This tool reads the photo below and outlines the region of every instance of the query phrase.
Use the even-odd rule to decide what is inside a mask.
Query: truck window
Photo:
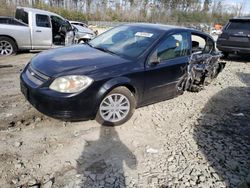
[[[72,28],[69,22],[67,22],[67,21],[60,18],[56,16],[51,16],[52,26],[53,27],[57,28],[64,27],[65,27],[66,31],[71,31],[72,29]]]
[[[36,25],[39,27],[50,27],[50,23],[49,18],[47,15],[36,14]]]
[[[16,17],[16,19],[21,21],[27,24],[29,24],[28,17],[28,13],[26,12],[22,9],[16,9],[15,19]]]

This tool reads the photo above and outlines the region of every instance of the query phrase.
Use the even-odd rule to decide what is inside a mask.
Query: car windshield
[[[139,56],[148,48],[153,44],[160,35],[160,32],[152,29],[147,28],[143,28],[135,26],[119,26],[104,33],[89,42],[89,43],[92,47],[124,57],[133,58],[135,58]]]

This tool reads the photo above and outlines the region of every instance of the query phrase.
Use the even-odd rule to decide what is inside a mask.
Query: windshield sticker
[[[134,36],[145,37],[151,38],[153,35],[152,33],[142,32],[138,32],[134,34],[136,35]]]

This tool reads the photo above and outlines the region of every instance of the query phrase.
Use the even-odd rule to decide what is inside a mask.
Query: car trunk
[[[222,35],[219,37],[224,38],[226,38],[226,40],[223,40],[223,44],[224,46],[239,47],[246,48],[250,48],[250,20],[231,20],[228,24],[224,30]]]

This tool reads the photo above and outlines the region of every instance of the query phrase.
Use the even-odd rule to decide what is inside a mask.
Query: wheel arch
[[[95,112],[97,112],[98,108],[100,103],[107,94],[112,90],[117,87],[118,87],[122,86],[125,87],[132,92],[135,98],[136,102],[138,101],[138,93],[136,88],[134,84],[132,84],[131,80],[129,78],[125,77],[117,77],[119,78],[114,78],[105,82],[99,90],[97,94],[97,98]]]
[[[19,49],[19,47],[16,40],[14,40],[16,39],[8,35],[0,35],[0,37],[6,37],[11,39],[15,42],[17,49],[18,51]]]

